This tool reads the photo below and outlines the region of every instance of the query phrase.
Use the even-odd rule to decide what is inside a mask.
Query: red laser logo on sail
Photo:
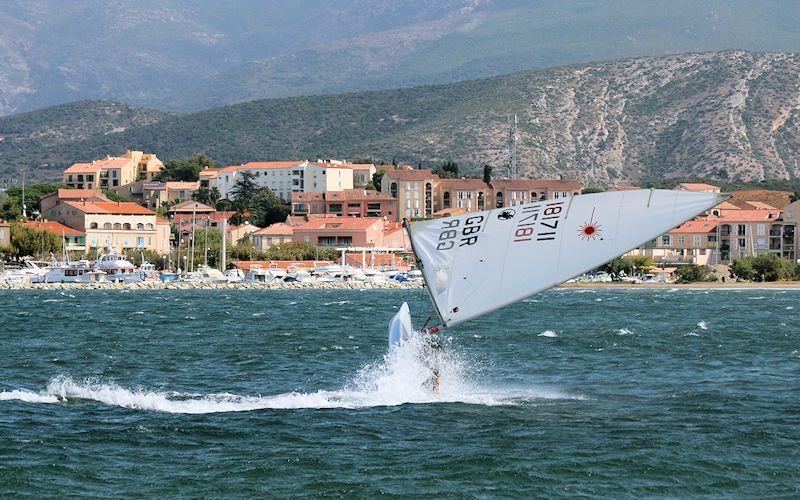
[[[578,229],[581,239],[588,241],[589,240],[594,240],[599,237],[599,235],[602,231],[601,227],[594,219],[594,214],[595,210],[593,207],[592,213],[588,221],[581,225]]]

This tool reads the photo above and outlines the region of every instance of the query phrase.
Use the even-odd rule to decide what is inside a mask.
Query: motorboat
[[[137,267],[124,256],[116,253],[113,249],[109,247],[106,253],[100,256],[94,264],[94,270],[106,272],[106,281],[118,283],[133,283],[143,281],[142,275],[138,273]]]
[[[81,260],[73,262],[66,261],[59,263],[49,268],[43,279],[43,283],[69,283],[82,282],[83,275],[93,270],[88,260]]]
[[[0,274],[0,282],[18,284],[35,283],[39,283],[43,282],[45,276],[54,263],[43,261],[25,261],[25,267],[7,268],[3,274]]]

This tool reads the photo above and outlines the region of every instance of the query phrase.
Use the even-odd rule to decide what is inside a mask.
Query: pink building
[[[347,189],[340,191],[316,192],[292,192],[292,215],[329,215],[355,217],[384,217],[388,219],[397,220],[397,202],[395,198],[377,191],[360,189]]]
[[[394,222],[388,223],[381,218],[322,217],[315,217],[303,224],[293,228],[293,241],[310,243],[315,245],[328,246],[355,247],[395,247],[390,243],[402,242],[402,227],[398,232],[398,223]]]

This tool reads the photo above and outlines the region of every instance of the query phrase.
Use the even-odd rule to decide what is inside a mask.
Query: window
[[[96,222],[92,222],[90,225],[90,229],[98,229],[98,223]]]
[[[663,236],[662,234],[661,240],[662,246],[669,246],[671,242],[671,239],[669,234],[664,234]]]
[[[693,246],[696,247],[700,247],[701,245],[701,236],[699,235],[694,235],[693,238]]]
[[[679,235],[677,238],[678,244],[685,244],[685,236],[683,235]]]
[[[547,199],[546,196],[546,192],[541,192],[539,198],[540,201],[545,201]]]
[[[144,224],[140,223],[139,222],[136,226],[136,229],[139,230],[144,230]]]
[[[123,229],[126,230],[131,230],[132,227],[130,223],[124,223],[123,225]]]
[[[497,192],[496,195],[496,208],[500,208],[503,207],[503,193],[501,192]],[[535,199],[535,192],[533,195]]]
[[[392,182],[391,184],[390,182],[390,195],[395,198],[397,198],[398,194],[398,185],[396,182]]]
[[[745,248],[746,246],[746,239],[744,238],[739,238],[738,241],[738,247],[741,248]]]
[[[764,236],[766,233],[766,229],[765,224],[759,224],[756,226],[757,232],[757,236]]]
[[[758,238],[756,244],[757,248],[761,249],[765,249],[767,246],[766,242],[766,238]]]
[[[333,203],[329,205],[329,211],[332,212],[342,212],[342,204],[340,203]]]
[[[104,222],[103,229],[109,230],[112,229],[112,224],[108,222],[106,222],[105,224]]]
[[[708,241],[709,243],[713,243],[717,242],[717,236],[713,234],[709,234],[708,237]]]
[[[746,225],[744,224],[738,224],[737,229],[737,235],[740,236],[746,236]]]
[[[153,230],[153,224],[149,223],[145,225],[146,229],[147,230]]]
[[[137,237],[136,240],[136,244],[137,248],[140,248],[144,246],[144,237]]]
[[[444,192],[443,197],[443,208],[447,209],[451,207],[451,197],[450,192]],[[497,199],[500,200],[501,198]],[[500,203],[500,201],[497,202]]]

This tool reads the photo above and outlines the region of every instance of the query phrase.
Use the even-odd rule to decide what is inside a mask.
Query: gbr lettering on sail
[[[442,220],[440,227],[436,249],[440,251],[445,251],[455,248],[473,245],[477,242],[485,222],[490,217],[496,212],[498,221],[514,225],[511,231],[511,241],[516,244],[537,241],[554,241],[558,234],[557,229],[563,216],[564,201],[537,203],[517,206],[517,210],[510,208],[488,212],[487,215],[476,215],[461,219]]]

